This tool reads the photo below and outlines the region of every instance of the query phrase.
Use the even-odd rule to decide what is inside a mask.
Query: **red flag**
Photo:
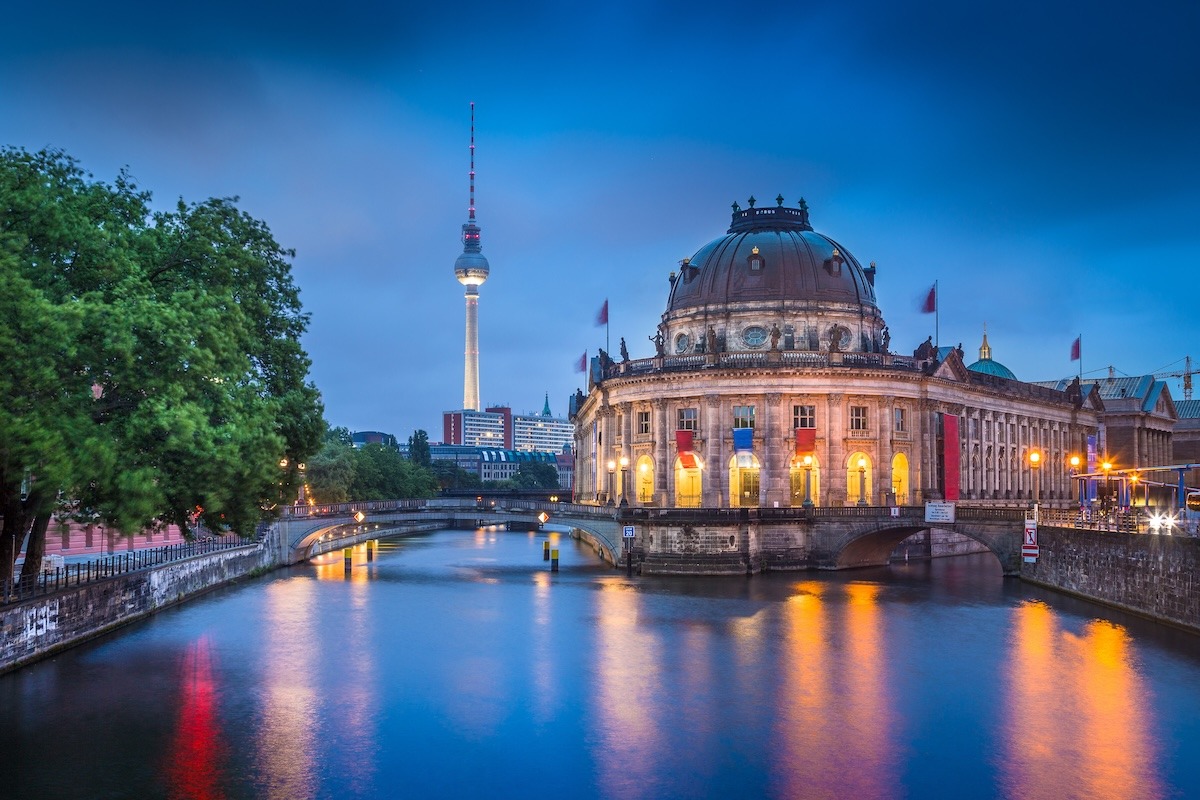
[[[583,354],[580,358],[576,364],[576,372],[586,373],[587,369],[587,354],[585,350]]]
[[[608,325],[608,301],[606,298],[597,316],[596,321],[597,326]]]
[[[1070,354],[1070,360],[1075,361],[1080,359],[1081,355],[1081,336],[1076,338],[1072,344]]]
[[[935,313],[937,308],[937,289],[936,284],[930,288],[930,289],[921,306],[921,313]]]

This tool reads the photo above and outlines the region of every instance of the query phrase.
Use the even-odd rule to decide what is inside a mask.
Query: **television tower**
[[[466,313],[465,334],[464,393],[463,410],[480,410],[478,323],[478,287],[485,282],[489,274],[488,259],[481,253],[480,229],[475,220],[474,113],[474,103],[470,103],[471,117],[469,190],[469,205],[468,220],[462,227],[463,252],[455,262],[455,277],[465,288]]]

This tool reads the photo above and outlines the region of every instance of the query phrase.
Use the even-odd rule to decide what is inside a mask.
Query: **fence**
[[[0,604],[9,604],[56,592],[67,588],[116,576],[203,554],[250,545],[252,541],[236,536],[225,536],[127,552],[85,562],[73,563],[43,571],[32,581],[21,581],[15,573],[13,579],[0,584]]]

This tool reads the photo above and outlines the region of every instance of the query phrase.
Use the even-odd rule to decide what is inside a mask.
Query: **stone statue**
[[[890,332],[887,326],[884,326],[882,330],[882,351],[885,355],[889,352],[890,340]]]
[[[961,341],[957,346],[956,349],[957,354],[960,359],[963,360],[965,355]]]
[[[655,335],[648,337],[650,341],[654,343],[657,356],[662,357],[665,353],[664,337],[662,331],[658,330]]]
[[[935,356],[936,350],[932,342],[932,336],[929,336],[926,341],[921,344],[914,352],[914,358],[921,359],[929,359]]]
[[[623,337],[621,337],[620,342],[620,354],[623,362],[629,362],[630,358],[629,353],[627,349],[626,343]]]
[[[706,336],[706,349],[708,353],[713,354],[717,353],[717,339],[714,327],[710,326],[708,329]]]
[[[829,352],[833,353],[840,352],[842,337],[843,335],[842,330],[839,326],[835,325],[829,330]]]
[[[602,348],[598,348],[598,355],[600,366],[602,371],[606,371],[610,367],[613,362],[608,353]]]
[[[782,334],[780,329],[776,323],[770,333],[770,344],[771,350],[778,350],[779,341]]]

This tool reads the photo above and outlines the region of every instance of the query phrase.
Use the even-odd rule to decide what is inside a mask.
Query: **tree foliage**
[[[431,466],[432,462],[431,450],[429,444],[428,435],[426,431],[418,429],[410,436],[408,441],[409,451],[409,459],[416,465],[427,468]]]
[[[307,379],[310,362],[299,343],[308,321],[289,271],[293,252],[280,247],[265,224],[236,209],[236,199],[213,199],[154,212],[149,197],[122,172],[112,184],[95,181],[64,153],[2,149],[0,153],[0,342],[5,363],[0,376],[0,500],[5,522],[0,541],[0,580],[27,530],[43,530],[51,512],[69,513],[131,532],[149,525],[171,523],[250,533],[265,510],[293,491],[297,465],[317,449],[324,426],[318,391]],[[27,555],[41,554],[34,536]]]
[[[382,500],[432,497],[440,488],[434,471],[402,457],[395,447],[377,443],[368,444],[358,449],[353,448],[349,432],[344,428],[333,428],[326,433],[323,448],[306,464],[310,492],[314,502],[323,504],[359,500]]]
[[[554,465],[542,462],[524,462],[519,465],[517,473],[510,479],[513,488],[524,490],[555,490],[559,488],[558,474]]]

